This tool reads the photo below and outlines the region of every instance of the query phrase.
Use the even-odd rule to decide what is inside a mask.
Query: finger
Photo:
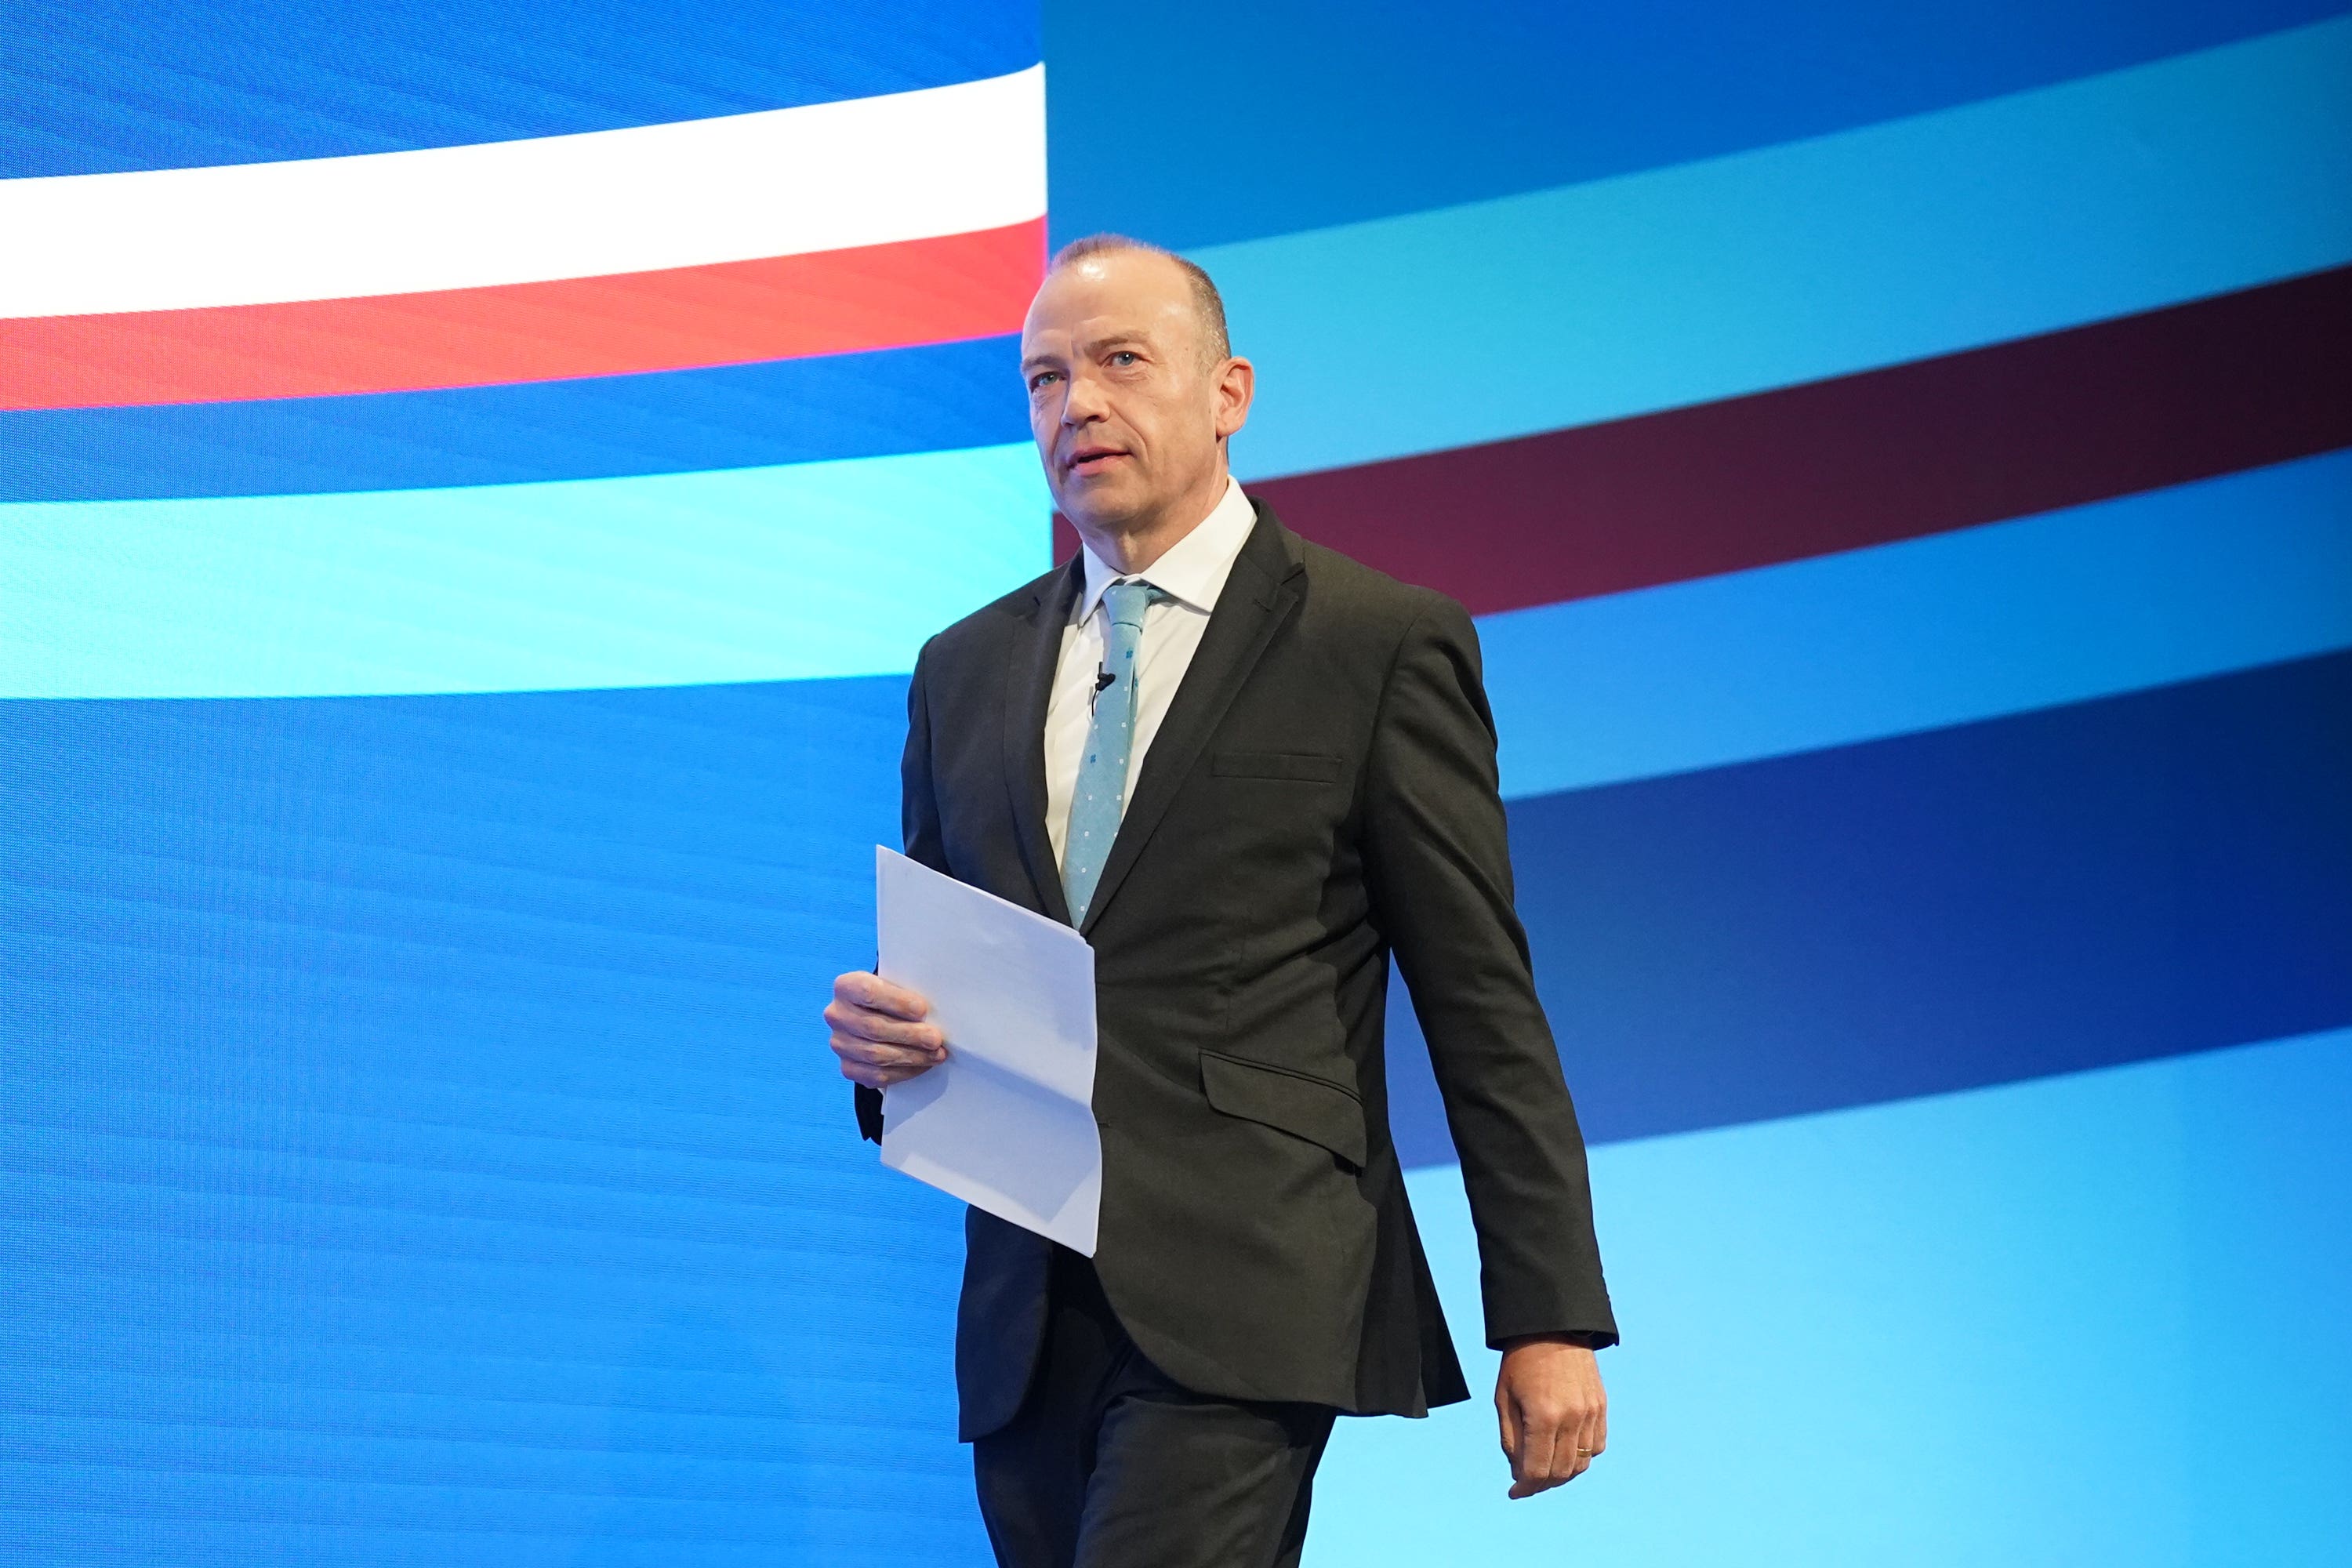
[[[1572,1407],[1535,1428],[1549,1432],[1550,1458],[1543,1470],[1530,1472],[1527,1479],[1528,1496],[1567,1484],[1589,1468],[1591,1457],[1583,1428],[1585,1418],[1582,1411]]]
[[[1496,1399],[1500,1447],[1510,1464],[1514,1480],[1517,1475],[1518,1441],[1517,1436],[1519,1417],[1515,1403],[1498,1390]]]
[[[828,1037],[828,1044],[836,1054],[845,1058],[877,1066],[913,1068],[936,1065],[937,1058],[931,1051],[872,1040],[854,1033],[835,1029]]]
[[[918,992],[895,984],[870,972],[849,972],[837,977],[835,989],[835,998],[906,1020],[919,1020],[929,1016],[929,1002]]]
[[[1568,1479],[1582,1474],[1606,1447],[1606,1407],[1603,1402],[1585,1407],[1574,1422],[1571,1449],[1575,1463]]]
[[[829,1046],[841,1059],[866,1066],[911,1073],[927,1069],[938,1064],[938,1058],[933,1053],[871,1041],[858,1036],[836,1031],[830,1037]]]
[[[1523,1415],[1517,1458],[1514,1470],[1521,1489],[1515,1489],[1513,1496],[1529,1496],[1559,1484],[1559,1479],[1554,1472],[1559,1430],[1556,1422]]]
[[[843,1077],[880,1092],[920,1075],[911,1070],[877,1068],[845,1062],[842,1065]]]
[[[855,1035],[872,1040],[928,1051],[936,1056],[944,1046],[943,1033],[934,1025],[906,1021],[889,1014],[836,1001],[824,1010],[824,1018],[836,1032]]]
[[[911,1066],[873,1064],[845,1056],[839,1064],[842,1076],[876,1089],[884,1089],[934,1069],[933,1064],[926,1061]]]

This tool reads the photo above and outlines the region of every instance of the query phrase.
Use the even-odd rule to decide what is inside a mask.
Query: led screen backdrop
[[[894,837],[905,672],[928,631],[1047,564],[1046,513],[1009,346],[1044,260],[1045,191],[1038,19],[1031,5],[253,4],[12,11],[0,138],[0,1560],[62,1563],[975,1563],[983,1552],[953,1431],[949,1351],[961,1209],[873,1166],[810,1019],[831,973],[871,957],[871,844]]]
[[[1318,1487],[1313,1563],[2323,1564],[2352,1552],[2352,1353],[2341,1328],[2352,1267],[2352,24],[2330,5],[1672,4],[1360,9],[1320,4],[1159,8],[1151,72],[1065,69],[1091,31],[1048,7],[1055,235],[1125,227],[1183,247],[1222,280],[1261,399],[1234,451],[1244,480],[1306,533],[1459,597],[1480,616],[1524,916],[1594,1154],[1601,1236],[1627,1339],[1611,1353],[1612,1450],[1564,1500],[1507,1504],[1489,1409],[1342,1426]],[[1427,1068],[1408,1047],[1392,1059],[1401,1146],[1459,1334],[1477,1319],[1475,1252]],[[1237,108],[1214,135],[1230,178],[1201,169],[1202,117],[1184,108],[1206,82]]]
[[[1586,1122],[1620,1315],[1611,1455],[1564,1495],[1507,1506],[1487,1412],[1343,1426],[1322,1479],[1309,1562],[2045,1563],[2332,1563],[2349,1542],[2352,1208],[2352,21],[2325,2],[1939,7],[1220,5],[812,6],[20,6],[0,47],[0,1562],[982,1563],[946,1372],[959,1211],[873,1165],[810,1021],[831,973],[870,957],[870,843],[893,837],[904,674],[922,637],[1051,558],[1009,338],[1052,237],[1114,227],[1184,248],[1216,273],[1262,391],[1235,463],[1294,527],[1467,603],[1486,644],[1524,914]],[[1393,1012],[1398,1131],[1443,1289],[1475,1352],[1476,1264],[1443,1120],[1403,1002]]]

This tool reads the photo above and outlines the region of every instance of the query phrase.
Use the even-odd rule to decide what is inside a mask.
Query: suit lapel
[[[1145,754],[1133,791],[1081,930],[1092,930],[1140,854],[1213,731],[1272,638],[1298,600],[1303,567],[1294,555],[1279,522],[1262,506],[1257,506],[1257,520],[1238,557],[1167,714]]]
[[[1003,766],[1016,839],[1037,893],[1037,907],[1051,918],[1068,924],[1069,910],[1046,826],[1047,793],[1043,746],[1045,719],[1064,633],[1083,574],[1081,557],[1075,556],[1059,574],[1046,583],[1034,602],[1026,624],[1018,626],[1005,672]]]

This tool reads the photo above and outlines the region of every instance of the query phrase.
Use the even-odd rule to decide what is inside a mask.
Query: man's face
[[[1048,276],[1029,310],[1022,341],[1033,431],[1053,494],[1062,512],[1081,527],[1116,531],[1147,524],[1192,496],[1208,495],[1220,471],[1218,443],[1246,417],[1247,375],[1244,364],[1236,398],[1230,362],[1211,362],[1185,275],[1168,258],[1144,251],[1108,251],[1088,256]]]

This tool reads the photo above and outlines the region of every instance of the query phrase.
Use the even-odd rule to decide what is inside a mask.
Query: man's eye
[[[1040,372],[1031,377],[1029,384],[1030,389],[1034,391],[1041,388],[1055,377],[1055,373],[1048,372]]]
[[[1117,351],[1111,357],[1113,363],[1122,368],[1128,367],[1138,362],[1138,356],[1131,351]]]

